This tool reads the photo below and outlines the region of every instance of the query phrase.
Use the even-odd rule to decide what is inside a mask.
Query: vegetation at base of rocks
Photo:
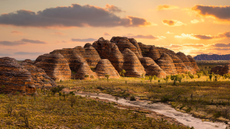
[[[99,129],[108,128],[156,128],[179,129],[186,129],[187,127],[177,125],[168,123],[166,120],[160,120],[151,118],[146,116],[147,112],[143,112],[136,110],[131,109],[129,110],[119,109],[115,107],[117,104],[90,98],[86,97],[76,96],[73,94],[62,94],[56,93],[52,96],[48,95],[52,93],[50,90],[37,90],[38,95],[30,96],[16,95],[8,96],[0,93],[0,128],[65,128],[72,128],[70,129],[81,128]],[[64,97],[66,99],[59,99]]]
[[[105,93],[110,94],[114,96],[125,98],[129,100],[133,95],[136,100],[146,100],[154,102],[163,102],[171,104],[175,109],[190,113],[196,116],[201,118],[208,119],[216,121],[225,121],[225,122],[230,120],[230,83],[228,75],[222,76],[214,74],[211,80],[209,78],[210,73],[208,73],[208,77],[201,72],[197,72],[202,75],[194,74],[192,80],[189,76],[189,73],[185,74],[167,76],[166,78],[159,78],[156,80],[152,79],[151,83],[148,76],[141,78],[122,77],[119,79],[112,79],[108,82],[105,80],[97,80],[77,81],[73,81],[58,83],[67,87],[75,87],[77,91],[94,92]],[[218,76],[216,81],[215,76]],[[219,112],[218,114],[215,112]]]

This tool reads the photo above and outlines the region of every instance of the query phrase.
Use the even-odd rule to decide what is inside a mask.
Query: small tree
[[[29,127],[29,119],[30,115],[28,111],[25,109],[21,109],[23,110],[19,111],[19,113],[18,113],[21,118],[23,123],[24,123],[26,127]]]
[[[7,113],[10,117],[15,106],[15,103],[13,101],[9,101],[9,103],[7,103],[4,107],[7,112]]]
[[[107,80],[108,83],[109,81],[109,79],[110,75],[106,74],[105,76]]]
[[[211,82],[213,75],[213,74],[209,74],[209,78]]]
[[[149,77],[149,81],[152,82],[153,76],[150,75]]]
[[[77,101],[76,96],[73,95],[69,97],[70,105],[72,108],[73,106],[76,102]]]
[[[125,74],[126,72],[123,68],[120,73],[120,76],[125,77]]]
[[[171,76],[167,76],[163,79],[166,81],[166,86],[168,82],[168,81],[170,77]]]

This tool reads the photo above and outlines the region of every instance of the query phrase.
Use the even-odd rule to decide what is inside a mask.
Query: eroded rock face
[[[212,68],[211,71],[212,72],[216,74],[224,75],[225,74],[229,74],[230,72],[230,64],[225,64],[227,65],[219,65],[215,67]]]
[[[30,72],[21,66],[15,59],[7,57],[2,57],[4,58],[0,58],[0,93],[11,93],[15,94],[17,92],[25,94],[34,94],[36,89],[33,82],[33,79]]]
[[[102,59],[108,59],[112,64],[119,73],[123,68],[123,65],[124,61],[122,53],[120,51],[115,43],[112,43],[107,40],[105,40],[102,38],[99,39],[99,40],[93,43],[93,47],[97,50],[99,54]]]
[[[178,57],[175,55],[170,54],[169,56],[171,57],[175,66],[177,73],[184,73],[189,72],[189,71],[182,60]]]
[[[44,70],[35,66],[32,61],[27,59],[28,60],[26,60],[21,63],[21,67],[22,66],[30,72],[33,79],[34,84],[36,88],[51,88],[56,86],[56,85],[55,81],[48,76]]]
[[[88,44],[86,46],[85,44],[84,50],[85,48],[85,52],[84,57],[90,67],[95,68],[97,64],[101,59],[100,56],[96,50],[92,45]]]
[[[158,60],[160,57],[161,56],[159,52],[156,48],[155,46],[151,46],[148,53],[148,57],[152,58],[154,60]]]
[[[160,59],[157,60],[157,64],[166,72],[166,74],[172,75],[177,74],[177,71],[172,59],[168,54],[164,53],[163,53],[160,58]]]
[[[176,52],[177,57],[179,57],[184,63],[188,70],[189,70],[193,73],[195,73],[195,70],[192,65],[190,61],[187,56],[183,53],[182,52],[178,52],[177,54]]]
[[[77,47],[73,48],[66,48],[58,50],[55,50],[50,53],[51,54],[58,54],[58,53],[62,55],[65,60],[66,60],[68,65],[72,72],[77,72],[80,67],[81,64],[86,62],[86,61],[83,56],[85,53],[85,49],[81,47]]]
[[[191,58],[193,57],[189,55],[187,56],[191,64],[191,66],[196,70],[194,71],[199,71],[200,70],[194,58]]]
[[[120,76],[119,74],[113,66],[108,59],[103,59],[99,61],[96,67],[96,72],[99,78],[105,78],[106,75],[109,75],[109,78],[119,78]]]
[[[146,45],[140,42],[138,42],[138,44],[142,52],[142,55],[145,57],[147,57],[151,47],[151,45]]]
[[[75,80],[76,79],[83,79],[81,80],[86,79],[97,79],[98,77],[95,72],[94,73],[86,62],[85,62],[81,64],[78,70],[74,76],[73,74]]]
[[[60,81],[61,79],[62,81],[71,79],[71,69],[70,69],[68,61],[59,53],[55,52],[57,53],[48,54],[50,55],[43,56],[44,58],[39,62],[35,63],[35,67],[36,66],[43,69],[44,71],[45,69],[46,74],[54,80]]]
[[[146,73],[146,75],[151,76],[155,75],[160,78],[164,78],[166,77],[166,73],[156,64],[154,60],[149,57],[142,57],[144,58],[140,58],[140,60],[145,69]]]
[[[128,77],[141,77],[145,75],[146,73],[143,66],[142,65],[138,58],[134,52],[127,48],[123,51],[124,61],[123,69],[127,72],[126,73],[125,75]]]
[[[134,44],[130,42],[130,40],[126,37],[111,37],[113,38],[109,41],[115,43],[116,43],[116,44],[121,52],[123,53],[123,51],[127,48],[128,48],[136,54],[136,56],[140,58],[141,56],[142,58],[142,54],[138,52],[141,50],[138,51],[138,48],[134,45],[136,45],[140,46],[136,43],[134,43]],[[132,41],[134,42],[133,39]]]

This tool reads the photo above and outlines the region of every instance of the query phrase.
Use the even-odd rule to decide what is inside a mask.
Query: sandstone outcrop
[[[105,78],[106,75],[109,75],[109,78],[119,78],[120,76],[119,74],[113,66],[108,59],[103,59],[99,61],[96,67],[96,72],[99,78]]]
[[[97,50],[99,54],[102,59],[108,59],[112,64],[119,73],[123,68],[123,65],[124,61],[123,56],[119,49],[115,43],[112,43],[107,40],[105,40],[102,38],[98,39],[100,40],[94,42],[93,45],[93,47]]]
[[[225,74],[230,74],[230,64],[225,64],[227,65],[220,65],[212,68],[211,71],[212,72],[216,74],[224,75]]]
[[[85,51],[84,56],[85,59],[90,67],[95,68],[98,62],[101,60],[100,56],[96,50],[92,45],[88,44],[84,46]]]
[[[18,63],[15,59],[7,57],[2,57],[4,58],[0,58],[0,93],[12,93],[14,94],[18,92],[18,93],[27,94],[34,94],[36,89],[33,82],[33,77],[32,79],[31,73]]]
[[[97,79],[98,77],[95,72],[93,72],[89,66],[85,61],[84,63],[82,63],[78,69],[78,71],[73,75],[74,79]]]
[[[175,55],[170,54],[169,56],[171,57],[175,66],[177,73],[185,73],[189,72],[189,71],[181,59]]]
[[[164,53],[163,53],[160,58],[160,60],[159,58],[156,62],[161,68],[162,69],[166,72],[166,74],[172,75],[177,74],[177,71],[172,59],[168,54]]]
[[[41,56],[44,58],[39,62],[35,63],[36,66],[45,70],[46,74],[53,79],[58,81],[62,80],[62,81],[71,79],[71,69],[70,69],[68,61],[59,53],[53,53],[45,56]],[[37,57],[40,58],[42,57]]]
[[[143,66],[142,65],[138,58],[134,52],[127,48],[123,51],[124,61],[123,68],[126,72],[126,74],[125,75],[129,77],[141,77],[145,75],[146,73]]]
[[[113,38],[109,41],[115,43],[116,43],[116,44],[121,52],[123,53],[123,51],[127,48],[128,48],[136,54],[136,56],[140,58],[141,56],[142,58],[142,53],[139,53],[138,48],[130,42],[130,40],[126,37],[111,37]],[[135,44],[139,46],[137,43]]]
[[[51,88],[56,86],[56,85],[55,81],[48,76],[44,70],[35,66],[32,61],[27,59],[28,60],[26,60],[21,63],[21,67],[22,66],[30,72],[33,79],[34,84],[36,88]]]
[[[195,71],[195,70],[192,65],[190,61],[187,56],[183,53],[181,52],[179,52],[175,54],[184,62],[184,63],[188,70],[190,70],[193,74]]]
[[[189,55],[187,56],[190,62],[191,62],[191,66],[196,70],[194,71],[199,71],[200,70],[194,58],[191,58],[193,57]]]
[[[149,57],[142,57],[144,58],[140,58],[140,60],[145,69],[146,73],[146,75],[151,76],[155,75],[160,78],[164,78],[166,77],[166,73],[156,64],[154,60]]]
[[[148,57],[152,58],[154,60],[158,60],[160,57],[161,56],[159,52],[156,48],[155,46],[151,46],[148,53]]]

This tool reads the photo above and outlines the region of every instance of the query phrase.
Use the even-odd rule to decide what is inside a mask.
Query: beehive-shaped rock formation
[[[28,60],[26,60],[21,63],[21,67],[22,66],[30,72],[33,79],[34,84],[36,88],[51,88],[56,86],[56,85],[55,81],[48,76],[44,70],[35,66],[32,61],[27,59]]]
[[[146,73],[146,75],[152,76],[155,75],[160,78],[164,78],[166,77],[166,73],[156,64],[154,60],[149,57],[142,57],[144,58],[140,58],[140,60],[145,69]]]
[[[136,56],[140,58],[141,56],[142,58],[142,54],[140,52],[139,54],[138,48],[134,45],[136,45],[140,46],[137,44],[133,45],[129,40],[127,37],[111,37],[113,38],[109,41],[115,43],[116,43],[116,44],[121,52],[123,53],[123,51],[127,48],[128,48],[136,54]]]
[[[191,58],[193,57],[189,55],[187,56],[190,62],[192,67],[193,67],[195,71],[199,71],[200,70],[194,58]]]
[[[146,73],[143,66],[142,65],[138,58],[134,52],[127,48],[123,51],[124,61],[123,69],[127,72],[126,73],[125,75],[129,77],[141,77],[145,75]]]
[[[41,61],[36,63],[35,65],[40,68],[44,69],[47,75],[51,77],[53,79],[58,81],[63,80],[61,81],[66,80],[72,79],[71,78],[71,72],[68,61],[59,53],[53,53],[45,56],[41,56],[44,57]]]
[[[93,45],[93,46],[98,52],[102,59],[108,59],[112,64],[119,73],[123,68],[123,65],[124,61],[122,53],[120,51],[115,43],[112,43],[107,40],[105,40],[102,38],[98,39],[100,40],[94,42]]]
[[[101,60],[100,56],[96,50],[91,44],[88,44],[84,46],[85,51],[84,56],[84,57],[87,62],[89,66],[95,68],[98,62]]]
[[[108,59],[103,59],[99,61],[96,67],[96,72],[99,78],[105,78],[106,75],[109,75],[109,78],[119,78],[120,76],[119,74],[113,66]]]
[[[195,70],[192,65],[190,61],[187,56],[183,53],[181,52],[176,53],[176,55],[183,61],[187,68],[189,70],[193,73],[195,73]]]
[[[35,87],[33,81],[33,79],[30,72],[20,65],[15,59],[7,57],[2,57],[4,58],[0,58],[0,93],[11,93],[15,94],[16,93],[31,94],[35,93],[36,88]]]
[[[177,73],[184,73],[189,72],[189,71],[181,59],[175,55],[170,54],[169,56],[171,57],[175,66]]]
[[[168,55],[169,54],[163,53],[160,58],[160,59],[157,60],[157,64],[166,72],[166,74],[172,75],[177,74],[177,72],[174,64],[172,58]]]
[[[73,75],[74,77],[74,79],[97,79],[98,77],[95,72],[93,72],[89,66],[85,61],[84,63],[82,63],[78,69],[78,71]]]
[[[156,48],[155,46],[151,46],[148,53],[148,57],[152,58],[154,60],[158,60],[160,57],[161,56],[159,52]]]

